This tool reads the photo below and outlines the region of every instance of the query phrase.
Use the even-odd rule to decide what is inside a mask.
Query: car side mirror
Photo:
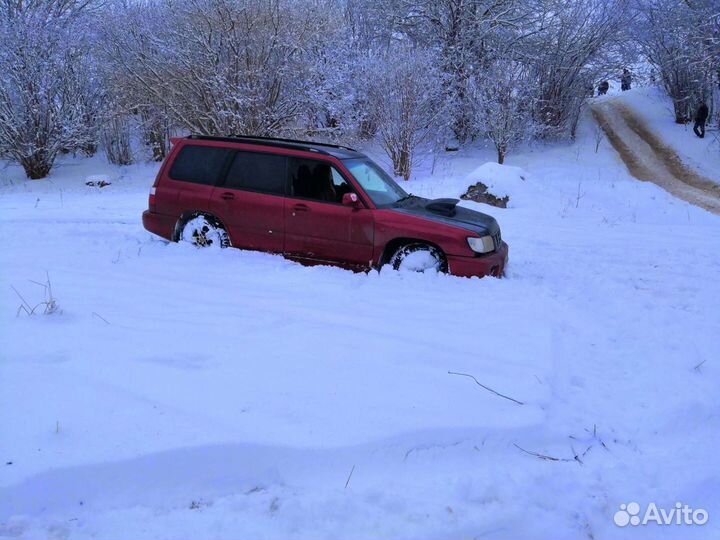
[[[342,199],[342,205],[347,206],[354,208],[361,208],[363,207],[362,203],[356,193],[344,193]]]

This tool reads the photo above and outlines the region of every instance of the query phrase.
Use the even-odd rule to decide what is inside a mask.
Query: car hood
[[[492,216],[462,207],[456,206],[459,201],[458,199],[438,199],[432,200],[414,196],[392,206],[389,210],[411,215],[437,222],[466,229],[479,235],[493,235],[499,232],[500,228],[497,222]]]

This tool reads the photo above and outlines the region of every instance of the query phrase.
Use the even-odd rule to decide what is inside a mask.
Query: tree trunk
[[[377,133],[378,129],[377,123],[370,119],[364,119],[360,122],[359,131],[359,138],[362,140],[370,140],[374,138]]]
[[[156,111],[154,114],[144,109],[141,115],[143,123],[143,127],[145,144],[149,146],[152,152],[152,160],[156,162],[162,162],[167,155],[168,145],[168,131],[166,123]]]
[[[675,122],[678,124],[686,124],[690,120],[688,112],[688,108],[685,100],[675,100],[674,98],[673,103],[674,104]]]
[[[410,179],[411,171],[410,149],[406,147],[402,147],[400,151],[399,157],[398,168],[399,173],[406,182]]]
[[[161,127],[153,126],[154,127],[147,132],[146,138],[152,150],[152,160],[156,162],[162,162],[166,156],[166,143],[164,134]]]
[[[503,147],[498,147],[497,151],[498,159],[498,164],[503,164],[505,159],[506,149]]]
[[[21,159],[20,162],[26,174],[29,179],[41,179],[46,177],[49,173],[52,167],[52,160],[44,153],[36,153]]]
[[[81,148],[82,153],[87,157],[91,157],[95,155],[97,153],[97,149],[98,147],[96,143],[92,142],[93,143],[88,143],[83,145]]]

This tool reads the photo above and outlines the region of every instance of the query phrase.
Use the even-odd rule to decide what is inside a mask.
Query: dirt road
[[[631,110],[616,100],[606,100],[592,105],[591,109],[594,117],[606,134],[612,145],[618,152],[632,175],[641,180],[653,182],[675,196],[716,214],[720,215],[720,185],[701,175],[683,163],[675,151],[667,145],[649,129],[647,125]]]

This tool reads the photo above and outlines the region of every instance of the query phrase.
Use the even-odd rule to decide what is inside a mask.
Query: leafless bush
[[[529,79],[527,69],[524,65],[512,59],[512,53],[508,53],[504,60],[493,62],[477,79],[473,78],[468,86],[476,104],[475,122],[496,148],[499,164],[503,164],[507,153],[513,146],[532,137],[535,131],[535,122],[532,115],[536,98],[533,94],[533,87]]]
[[[49,0],[30,2],[7,2],[0,7],[0,113],[0,154],[22,164],[28,178],[35,179],[46,177],[60,151],[89,150],[94,146],[92,123],[100,100],[94,98],[98,90],[93,81],[94,63],[88,60],[88,50],[92,49],[87,37],[87,28],[78,2],[53,2]]]
[[[129,165],[133,163],[133,158],[131,144],[131,136],[130,123],[128,117],[122,114],[117,114],[108,119],[102,131],[101,138],[101,142],[106,153],[107,159],[111,164],[120,165]]]
[[[527,62],[532,66],[534,83],[538,91],[538,100],[535,110],[535,119],[545,129],[539,134],[553,136],[568,134],[574,138],[581,108],[585,99],[593,94],[593,81],[617,70],[625,60],[621,52],[631,47],[620,41],[622,28],[628,24],[629,0],[549,0],[544,3],[549,11],[541,12],[536,24],[540,28],[522,43]]]
[[[168,117],[160,111],[146,107],[141,107],[140,112],[142,123],[142,133],[145,144],[150,148],[153,161],[160,162],[165,158],[169,150],[170,138],[170,125]]]
[[[641,32],[638,37],[646,56],[659,72],[662,85],[673,102],[676,123],[685,123],[692,120],[699,102],[704,101],[711,106],[720,81],[720,9],[715,2],[678,2],[671,0],[642,0],[640,4],[642,19]]]
[[[441,78],[430,56],[418,51],[401,50],[387,55],[375,64],[375,75],[369,90],[369,96],[374,108],[374,116],[383,147],[393,163],[394,173],[408,181],[411,175],[416,148],[438,129],[443,109],[441,97]]]
[[[130,163],[127,117],[138,123],[131,135],[144,142],[156,162],[168,155],[170,133],[285,135],[301,138],[380,139],[399,176],[410,178],[416,149],[423,141],[442,141],[449,130],[461,144],[482,136],[495,144],[500,162],[515,144],[526,138],[574,136],[582,105],[600,80],[611,79],[644,51],[674,103],[677,121],[690,119],[701,99],[707,102],[715,119],[720,108],[720,15],[715,1],[641,0],[317,0],[186,0],[127,1],[81,0],[0,0],[0,157],[20,162],[30,178],[46,177],[58,153],[79,152],[91,156],[100,142],[113,162]],[[122,111],[126,119],[114,118],[115,111]]]
[[[164,0],[153,4],[131,4],[115,13],[115,23],[110,26],[103,43],[106,55],[117,68],[131,98],[140,106],[150,104],[169,118],[173,124],[199,134],[272,134],[288,126],[300,116],[313,88],[306,88],[302,74],[307,53],[316,47],[316,41],[323,36],[322,11],[291,0],[270,0],[264,3],[245,0],[191,0],[181,3]]]

